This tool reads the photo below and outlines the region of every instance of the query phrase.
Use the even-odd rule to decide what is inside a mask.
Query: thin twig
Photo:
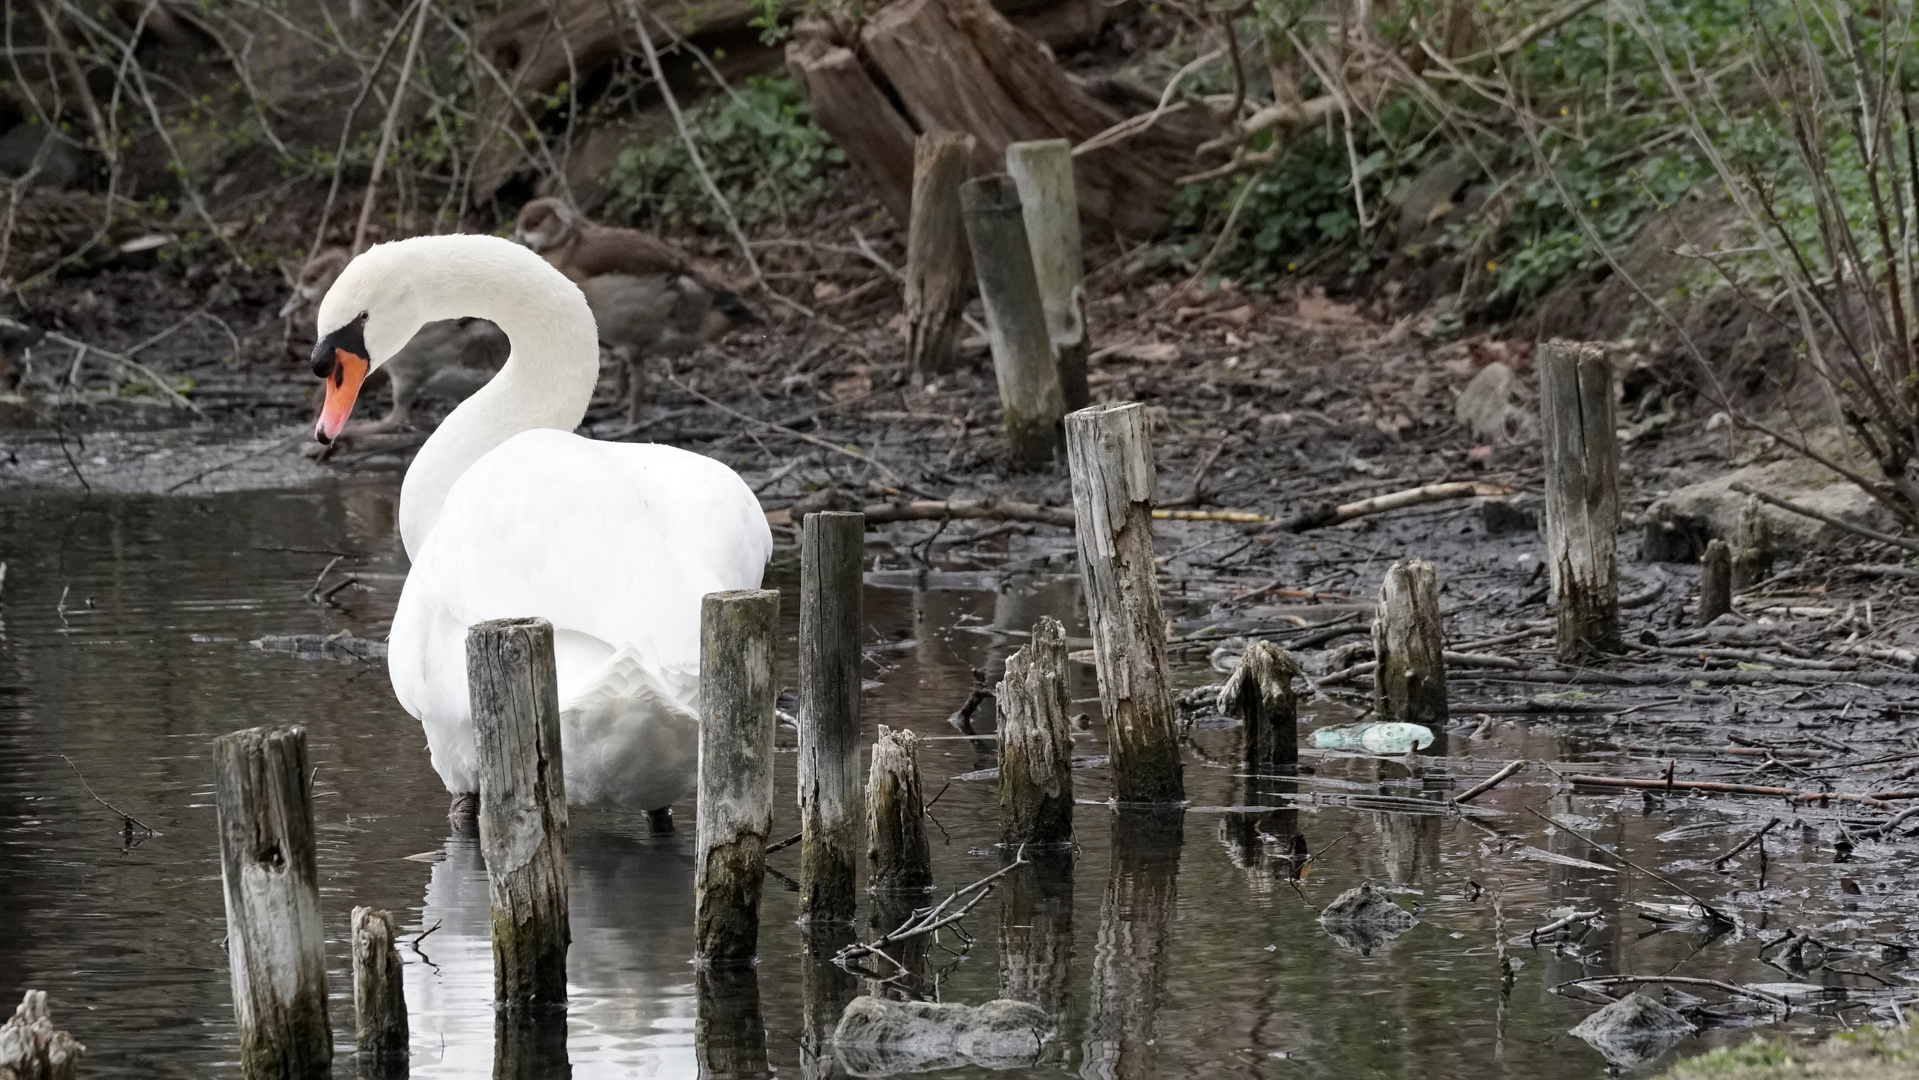
[[[65,755],[59,755],[71,768],[91,798],[104,807],[121,818],[129,826],[136,826],[150,836],[160,835],[157,831],[103,799],[93,790],[75,764]]]
[[[418,9],[395,89],[389,102],[380,143],[373,162],[350,252],[356,255],[365,250],[365,240],[386,160],[391,150],[400,111],[424,32],[424,23],[432,5],[431,0],[417,0]]]

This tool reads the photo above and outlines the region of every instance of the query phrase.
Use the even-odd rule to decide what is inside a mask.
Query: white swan
[[[595,322],[579,288],[532,251],[502,238],[459,235],[412,238],[376,246],[353,260],[320,303],[313,370],[326,380],[326,398],[314,435],[324,443],[340,434],[365,374],[399,351],[425,322],[472,316],[493,320],[512,342],[511,354],[498,375],[454,411],[423,446],[404,477],[399,512],[400,535],[412,563],[391,629],[388,663],[396,698],[424,727],[434,767],[456,798],[478,790],[477,760],[468,701],[464,640],[470,625],[493,618],[538,616],[554,624],[568,802],[609,802],[648,811],[668,806],[692,790],[696,769],[700,598],[710,591],[758,587],[771,549],[770,532],[755,496],[733,470],[706,457],[662,445],[601,443],[574,435],[599,376]]]

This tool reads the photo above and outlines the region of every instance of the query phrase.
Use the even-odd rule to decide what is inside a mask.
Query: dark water
[[[1453,736],[1447,759],[1308,758],[1318,771],[1301,782],[1237,777],[1237,731],[1200,729],[1186,763],[1193,809],[1168,815],[1080,805],[1076,857],[1020,872],[955,932],[910,957],[918,993],[974,1004],[1013,990],[1058,1009],[1062,1034],[1033,1076],[1517,1077],[1606,1075],[1605,1060],[1566,1031],[1594,1007],[1548,989],[1573,977],[1661,972],[1774,984],[1788,977],[1760,962],[1757,936],[1810,925],[1832,940],[1901,934],[1915,914],[1911,896],[1852,911],[1832,859],[1817,822],[1775,831],[1762,892],[1750,858],[1719,872],[1683,863],[1723,852],[1754,826],[1699,801],[1648,810],[1640,800],[1565,794],[1537,767],[1484,798],[1478,817],[1387,813],[1336,805],[1358,794],[1429,797],[1515,757],[1564,762],[1592,749],[1578,731],[1510,724],[1477,741]],[[259,651],[246,642],[270,633],[383,635],[405,568],[392,532],[394,485],[374,481],[335,489],[188,499],[27,497],[0,499],[0,558],[8,563],[0,645],[0,1000],[44,988],[58,1022],[89,1047],[88,1077],[237,1076],[210,783],[210,740],[255,723],[303,723],[311,743],[339,1076],[352,1075],[346,919],[356,903],[395,910],[414,946],[405,948],[416,1076],[469,1077],[491,1072],[494,1042],[486,886],[473,841],[448,837],[445,796],[416,725],[395,705],[382,667]],[[702,983],[691,964],[692,806],[672,836],[650,837],[641,818],[577,812],[571,840],[572,1003],[564,1041],[574,1077],[836,1074],[815,1033],[864,982],[812,959],[793,920],[796,895],[769,879],[757,974]],[[920,731],[939,884],[950,890],[999,868],[992,784],[947,779],[992,765],[991,743],[959,739],[944,718],[967,696],[976,666],[990,676],[1040,613],[1078,623],[1069,579],[915,589],[896,573],[869,584],[866,615],[876,639],[918,642],[883,654],[865,721]],[[1685,902],[1659,882],[1539,858],[1595,858],[1585,844],[1521,810],[1539,806],[1741,910],[1751,928],[1715,938],[1642,920],[1631,904]],[[1363,950],[1322,930],[1315,909],[1361,881],[1389,888],[1422,922],[1397,940]],[[1560,905],[1605,911],[1606,923],[1569,948],[1509,946],[1518,973],[1502,988],[1497,941],[1545,923]],[[1318,857],[1297,886],[1250,830],[1302,835]],[[777,836],[795,832],[792,754],[782,756]],[[1318,793],[1321,805],[1250,816],[1221,808],[1282,802],[1285,793]],[[358,578],[324,607],[305,596],[336,555],[327,585]],[[786,551],[773,575],[793,624],[793,557]],[[92,791],[159,834],[123,837],[120,818],[88,797]],[[1102,797],[1109,778],[1098,768],[1077,773],[1082,800]],[[1679,1055],[1744,1036],[1734,1027],[1681,1043]],[[1830,1030],[1832,1020],[1799,1013],[1784,1031]],[[775,869],[797,873],[797,847],[771,857]],[[1077,753],[1104,752],[1096,720]],[[1092,696],[1090,669],[1079,668],[1075,697]],[[1189,685],[1213,678],[1203,666],[1181,673]]]

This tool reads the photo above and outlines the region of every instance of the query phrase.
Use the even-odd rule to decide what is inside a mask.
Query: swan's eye
[[[369,315],[368,311],[363,310],[356,318],[354,322],[364,325],[368,319]]]

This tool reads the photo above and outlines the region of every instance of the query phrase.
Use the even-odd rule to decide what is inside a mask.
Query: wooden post
[[[1017,188],[1010,176],[998,174],[969,180],[961,185],[961,199],[967,233],[986,315],[1000,399],[1014,463],[1021,468],[1041,469],[1051,461],[1059,442],[1059,427],[1064,409],[1059,373],[1031,256]]]
[[[214,743],[215,795],[228,932],[227,948],[243,1075],[248,1078],[330,1078],[332,1043],[326,986],[326,965],[321,922],[305,731],[298,727],[256,727],[221,737]]]
[[[892,730],[881,724],[872,752],[866,799],[869,891],[880,893],[922,892],[932,886],[930,848],[924,831],[921,781],[916,760],[916,736],[909,729]]]
[[[1031,642],[1007,659],[1004,678],[995,695],[998,704],[999,798],[1002,844],[1013,851],[1023,846],[1058,846],[1072,843],[1073,789],[1071,764],[1072,740],[1068,711],[1067,658],[1062,625],[1052,617],[1041,617],[1032,629]]]
[[[1432,563],[1416,558],[1405,563],[1395,562],[1388,570],[1380,590],[1379,606],[1372,629],[1377,666],[1374,677],[1375,719],[1382,722],[1400,722],[1424,725],[1440,733],[1448,716],[1447,688],[1436,572]]]
[[[801,822],[800,922],[852,923],[856,906],[856,879],[862,819],[859,755],[864,519],[861,513],[827,512],[806,515],[802,523],[798,763]]]
[[[1090,624],[1103,713],[1109,730],[1115,798],[1121,802],[1177,802],[1185,798],[1154,556],[1152,518],[1156,474],[1142,406],[1134,403],[1083,409],[1065,418],[1079,559]]]
[[[1697,624],[1702,627],[1709,625],[1717,618],[1732,611],[1732,551],[1723,540],[1713,539],[1708,544],[1701,561],[1700,595]]]
[[[976,140],[969,134],[952,131],[928,131],[918,136],[913,155],[912,202],[904,292],[908,367],[917,381],[948,371],[953,367],[953,339],[969,294],[973,269],[960,207],[960,187],[971,175]]]
[[[1255,640],[1247,648],[1239,664],[1218,695],[1220,711],[1243,722],[1243,766],[1248,773],[1269,773],[1298,765],[1297,722],[1297,697],[1291,682],[1303,672],[1287,651],[1268,641]]]
[[[1084,312],[1083,266],[1078,202],[1070,141],[1063,139],[1010,143],[1006,150],[1006,166],[1017,187],[1050,336],[1057,352],[1064,407],[1071,412],[1090,405],[1087,363],[1089,345]]]
[[[402,962],[395,943],[395,929],[390,912],[357,906],[352,910],[351,943],[358,1062],[361,1075],[369,1078],[404,1077],[408,1074],[409,1050],[409,1026],[403,990]]]
[[[489,879],[496,1007],[504,1011],[564,1008],[567,1000],[566,961],[570,935],[565,850],[568,827],[552,626],[541,618],[486,621],[470,627],[467,637],[467,674],[480,771],[480,844]]]
[[[1618,472],[1612,371],[1604,353],[1593,345],[1556,340],[1541,347],[1539,363],[1545,468],[1547,549],[1552,585],[1557,597],[1557,653],[1562,660],[1576,660],[1620,649],[1616,539],[1619,519]]]
[[[46,991],[28,989],[11,1016],[0,1028],[0,1078],[7,1080],[76,1080],[86,1049],[67,1032],[54,1027],[46,1002]]]
[[[760,894],[765,872],[765,849],[772,822],[779,592],[755,589],[706,594],[702,602],[701,649],[701,694],[695,884],[696,958],[705,965],[751,963],[757,951]]]
[[[1739,516],[1735,542],[1731,557],[1731,589],[1736,592],[1748,589],[1771,573],[1774,555],[1771,521],[1757,497],[1748,496]]]

